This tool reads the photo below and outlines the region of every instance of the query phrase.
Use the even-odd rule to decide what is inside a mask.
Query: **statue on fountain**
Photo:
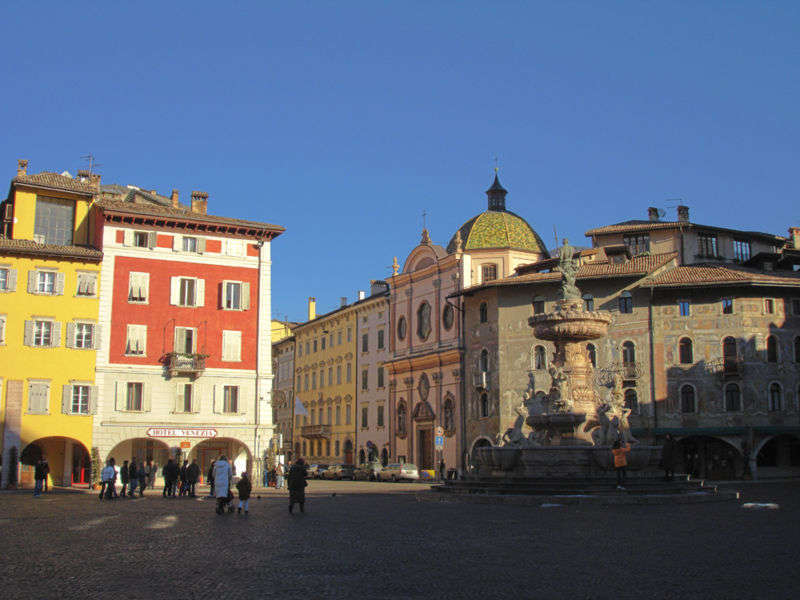
[[[578,271],[580,267],[579,263],[574,257],[575,249],[571,246],[565,237],[562,246],[559,250],[559,270],[561,274],[561,285],[560,292],[562,300],[568,301],[581,300],[581,294],[576,284],[576,279]]]

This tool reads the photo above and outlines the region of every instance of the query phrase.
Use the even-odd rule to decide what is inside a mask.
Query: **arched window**
[[[694,388],[690,385],[683,385],[680,390],[681,406],[681,413],[695,413],[696,411],[695,393]]]
[[[624,396],[624,404],[626,408],[630,409],[631,413],[638,414],[639,410],[638,399],[637,393],[635,389],[630,388],[626,390]]]
[[[455,431],[455,425],[454,404],[452,398],[447,398],[444,404],[443,413],[443,427],[446,432],[450,433]]]
[[[547,362],[545,348],[540,345],[536,345],[534,352],[534,366],[535,370],[547,370]]]
[[[423,302],[417,310],[417,335],[423,341],[427,339],[431,331],[431,308],[429,302]]]
[[[479,417],[489,417],[489,402],[488,393],[485,392],[481,394],[479,402]]]
[[[738,360],[737,357],[737,347],[735,338],[729,336],[723,339],[723,364],[725,373],[736,373]]]
[[[479,307],[479,319],[480,323],[484,323],[488,322],[488,307],[486,302],[482,302]]]
[[[450,330],[454,323],[455,314],[454,313],[454,309],[452,305],[447,303],[443,310],[442,320],[445,330]]]
[[[737,383],[729,383],[725,389],[725,410],[733,412],[740,411],[741,409],[741,392]]]
[[[688,338],[682,338],[679,342],[679,357],[680,363],[685,364],[689,364],[693,363],[693,353],[692,340]]]
[[[479,365],[479,370],[483,372],[489,372],[489,360],[488,351],[485,349],[483,349],[480,354]]]
[[[627,341],[623,343],[622,350],[622,358],[624,364],[634,364],[636,360],[635,347],[632,341]]]
[[[769,411],[782,411],[782,403],[781,399],[782,395],[782,390],[780,384],[776,383],[771,383],[769,390]]]
[[[407,326],[405,317],[401,316],[398,321],[397,326],[397,335],[400,340],[404,340],[406,336]]]
[[[594,311],[594,297],[590,294],[583,294],[582,298],[584,302],[584,306],[586,311]]]
[[[596,368],[597,364],[596,353],[596,349],[593,344],[589,343],[586,347],[587,353],[592,366]]]
[[[632,313],[633,306],[633,302],[632,297],[630,292],[625,291],[620,295],[618,300],[619,308],[619,313]]]
[[[796,337],[794,341],[794,361],[800,363],[800,337]]]
[[[778,362],[778,349],[777,340],[774,335],[770,335],[767,339],[767,361],[774,363]]]
[[[398,405],[397,412],[397,431],[399,435],[406,435],[406,407],[404,402],[402,402]]]
[[[540,296],[537,296],[532,299],[533,314],[540,314],[544,313],[545,309],[545,302],[544,298]]]

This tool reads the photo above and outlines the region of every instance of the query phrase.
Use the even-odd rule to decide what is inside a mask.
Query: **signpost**
[[[435,438],[435,446],[437,450],[442,450],[444,445],[444,437],[440,435],[436,435]]]

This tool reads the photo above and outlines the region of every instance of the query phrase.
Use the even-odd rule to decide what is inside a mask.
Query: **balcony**
[[[707,362],[707,370],[714,374],[722,376],[723,379],[741,377],[744,371],[744,362],[738,357],[725,357]]]
[[[331,435],[331,425],[305,425],[301,427],[301,436],[310,439],[330,439]]]
[[[189,375],[195,377],[199,376],[204,372],[207,355],[199,354],[189,354],[173,352],[166,355],[166,365],[170,376],[181,375]]]

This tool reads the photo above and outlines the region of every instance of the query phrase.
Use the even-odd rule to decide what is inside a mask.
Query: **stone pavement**
[[[777,501],[780,510],[746,510],[738,503],[660,506],[574,506],[554,507],[434,503],[415,500],[421,485],[311,481],[306,515],[288,515],[285,496],[272,490],[256,490],[249,517],[213,514],[213,501],[200,499],[164,499],[154,493],[142,499],[99,502],[94,494],[53,493],[35,501],[28,493],[0,493],[0,587],[3,598],[112,598],[116,600],[139,598],[568,598],[791,598],[798,594],[796,546],[800,533],[800,481],[743,485],[743,501]]]

